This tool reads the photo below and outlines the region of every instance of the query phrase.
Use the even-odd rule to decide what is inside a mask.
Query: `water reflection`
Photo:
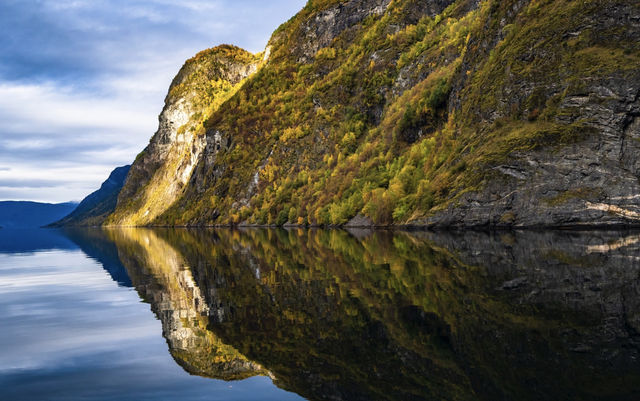
[[[121,260],[127,268],[130,277],[141,298],[150,303],[153,311],[162,322],[162,333],[169,345],[169,349],[176,362],[190,373],[202,376],[226,380],[237,380],[261,374],[269,374],[259,365],[250,361],[231,346],[224,343],[211,331],[207,329],[210,319],[216,315],[194,278],[188,262],[180,252],[151,230],[143,229],[133,230],[109,230],[106,235],[117,244]]]
[[[132,283],[126,270],[119,259],[118,250],[114,243],[109,239],[104,231],[99,229],[88,229],[76,227],[67,227],[69,228],[42,230],[66,236],[68,238],[80,248],[85,255],[99,263],[115,282],[122,287],[132,287]]]
[[[75,244],[56,230],[46,230],[38,228],[0,228],[0,254],[30,254],[50,250],[73,250],[78,248]]]
[[[233,381],[255,375],[270,375],[278,386],[309,399],[356,400],[486,399],[527,400],[552,399],[636,399],[640,394],[640,296],[639,279],[640,236],[630,233],[588,233],[554,232],[434,234],[325,230],[234,230],[108,229],[104,235],[114,244],[136,290],[162,322],[162,330],[174,359],[192,374]]]
[[[103,231],[95,230],[62,233],[54,230],[3,230],[3,237],[12,239],[0,244],[0,400],[94,401],[137,400],[205,400],[244,401],[255,399],[279,401],[300,399],[300,397],[277,388],[267,376],[257,376],[233,383],[189,375],[171,357],[167,350],[167,341],[161,336],[162,326],[149,310],[149,305],[141,302],[137,292],[125,286],[130,280],[126,269],[120,261],[119,250]],[[187,348],[203,348],[205,342],[191,344]],[[158,299],[151,299],[152,306],[158,305]],[[160,259],[167,253],[158,253]],[[169,343],[174,353],[174,343]]]

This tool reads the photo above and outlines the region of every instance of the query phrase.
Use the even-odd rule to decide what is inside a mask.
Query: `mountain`
[[[34,228],[41,227],[59,219],[68,214],[75,209],[78,204],[73,202],[62,203],[58,204],[42,203],[26,201],[0,201],[0,227],[7,228]]]
[[[186,63],[171,86],[156,134],[136,162],[107,225],[320,224],[446,226],[529,226],[631,225],[640,223],[640,161],[640,3],[633,0],[312,0],[295,16],[274,32],[263,55],[253,55],[229,45],[205,51]]]
[[[260,57],[233,46],[221,46],[217,48],[204,51],[187,61],[173,81],[165,101],[165,106],[159,118],[159,127],[146,149],[139,154],[132,166],[129,177],[119,196],[118,207],[110,222],[120,225],[140,225],[149,224],[162,214],[182,195],[196,165],[206,147],[226,146],[226,140],[214,136],[209,138],[204,131],[203,122],[212,113],[227,99],[235,93],[247,77],[256,71],[261,61]]]
[[[100,188],[83,199],[81,203],[72,212],[61,219],[51,224],[52,227],[73,226],[98,226],[102,224],[107,217],[116,209],[117,197],[123,186],[131,166],[127,165],[113,170],[107,180],[102,184]]]

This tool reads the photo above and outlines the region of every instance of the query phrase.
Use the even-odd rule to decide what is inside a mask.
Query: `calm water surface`
[[[404,233],[327,230],[260,230],[81,229],[75,230],[0,231],[0,400],[602,400],[640,400],[640,234],[627,232]]]

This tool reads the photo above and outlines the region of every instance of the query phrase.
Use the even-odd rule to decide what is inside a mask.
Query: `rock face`
[[[115,210],[118,196],[123,186],[130,168],[130,165],[115,168],[107,180],[102,184],[100,188],[83,199],[79,205],[68,215],[62,219],[54,223],[50,224],[50,227],[77,226],[98,226],[102,225],[107,217]]]
[[[249,57],[219,75],[238,85],[232,95],[213,101],[194,90],[193,96],[170,96],[157,134],[134,166],[110,224],[210,225],[225,224],[294,225],[343,225],[360,215],[376,225],[449,226],[513,226],[640,225],[640,141],[640,6],[636,0],[595,1],[465,0],[333,1],[312,1],[273,34],[268,49],[270,56],[263,64]],[[198,134],[190,135],[196,100],[213,106]],[[194,62],[187,64],[174,83],[189,79]]]
[[[490,120],[508,117],[513,109],[520,110],[532,120],[543,108],[555,109],[549,119],[565,127],[580,122],[576,137],[569,143],[554,147],[540,146],[530,150],[515,150],[502,163],[492,166],[493,172],[482,189],[463,195],[447,208],[421,223],[438,226],[477,225],[534,226],[567,226],[588,224],[609,225],[640,224],[640,117],[640,66],[637,59],[625,59],[624,54],[634,54],[631,50],[605,51],[607,42],[636,43],[640,40],[640,8],[637,3],[613,2],[589,12],[578,13],[570,24],[556,31],[566,48],[588,41],[589,47],[577,51],[572,58],[564,55],[554,45],[546,44],[522,50],[517,57],[533,64],[538,60],[546,60],[558,70],[543,70],[544,76],[534,73],[507,77],[495,97],[497,108],[482,117]],[[604,66],[601,59],[620,57],[614,65]],[[562,58],[575,64],[566,66],[550,57]],[[551,32],[543,39],[550,40]]]
[[[207,143],[201,123],[225,100],[234,93],[242,82],[257,70],[260,58],[241,49],[230,46],[221,46],[200,53],[186,62],[171,84],[165,103],[165,107],[159,117],[159,127],[146,149],[139,155],[131,167],[131,171],[119,196],[117,210],[107,223],[114,225],[143,225],[151,222],[168,208],[179,197],[190,178],[191,174]]]
[[[298,62],[307,63],[311,61],[319,50],[330,45],[334,39],[344,31],[357,25],[370,16],[380,16],[384,14],[391,0],[366,0],[364,1],[351,1],[340,3],[319,12],[315,14],[304,23],[302,27],[306,40],[300,43],[296,50],[299,54]]]

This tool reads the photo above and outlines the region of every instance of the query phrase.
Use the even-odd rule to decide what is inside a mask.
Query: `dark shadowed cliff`
[[[100,188],[83,199],[79,205],[70,214],[50,225],[50,227],[77,226],[100,226],[109,215],[115,210],[117,202],[117,198],[123,186],[130,168],[130,165],[115,168],[107,180],[102,184]]]

